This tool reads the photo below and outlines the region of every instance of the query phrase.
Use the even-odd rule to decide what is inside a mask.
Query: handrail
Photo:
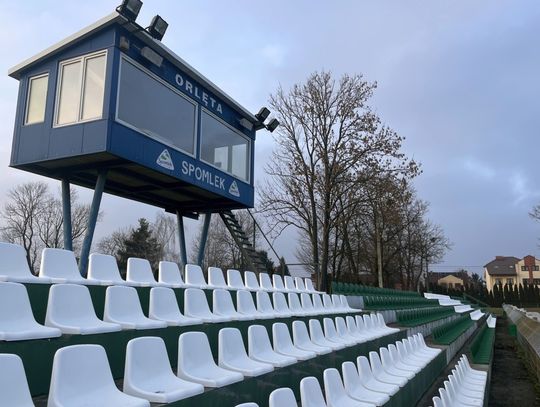
[[[285,261],[281,261],[281,257],[279,256],[271,243],[251,212],[249,208],[248,207],[247,211],[251,217],[253,219],[254,223],[260,231],[262,235],[268,244],[274,254],[278,260],[280,264],[281,274],[282,277],[284,277],[285,268],[286,264]]]

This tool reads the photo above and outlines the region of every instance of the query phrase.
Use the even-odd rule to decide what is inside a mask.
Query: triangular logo
[[[162,152],[159,156],[156,162],[159,165],[165,168],[170,170],[174,170],[174,167],[171,156],[167,149],[166,149],[162,151]]]
[[[229,191],[230,194],[237,197],[240,197],[240,193],[236,181],[233,181],[230,186]]]

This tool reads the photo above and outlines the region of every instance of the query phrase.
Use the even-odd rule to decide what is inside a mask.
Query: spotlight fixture
[[[168,24],[163,18],[158,15],[154,16],[151,22],[149,27],[146,28],[146,31],[155,39],[159,41],[162,39],[167,29],[168,25]]]
[[[122,4],[117,7],[116,11],[132,22],[135,21],[138,15],[143,4],[141,0],[123,0]]]
[[[266,126],[267,130],[271,132],[273,132],[280,124],[278,120],[274,118],[270,120],[270,121]]]
[[[258,120],[262,123],[267,119],[270,114],[270,110],[268,108],[264,107],[263,106],[255,116]]]

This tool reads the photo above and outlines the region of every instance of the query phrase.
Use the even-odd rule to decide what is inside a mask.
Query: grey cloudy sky
[[[431,219],[442,226],[454,245],[442,264],[433,266],[434,270],[450,270],[459,266],[481,266],[496,255],[539,255],[538,240],[540,226],[529,218],[528,211],[540,198],[540,181],[538,177],[540,68],[540,2],[533,0],[376,1],[358,0],[322,1],[306,0],[265,2],[249,0],[221,1],[168,1],[146,0],[138,20],[143,25],[159,12],[170,24],[163,42],[250,110],[256,112],[280,83],[285,87],[304,80],[314,70],[329,69],[337,75],[344,73],[362,73],[367,80],[378,82],[379,87],[373,100],[373,106],[387,124],[406,137],[405,151],[423,164],[424,173],[415,181],[420,196],[431,202]],[[43,0],[10,1],[0,0],[0,17],[2,22],[0,78],[0,190],[5,191],[17,183],[39,177],[8,168],[18,82],[6,76],[8,68],[111,12],[118,5],[116,1],[94,0],[90,2]],[[104,219],[96,231],[98,239],[118,227],[133,224],[141,215],[152,219],[157,209],[106,195],[103,202]],[[261,169],[272,148],[271,136],[260,132],[256,147],[256,183],[265,175]],[[295,236],[288,234],[277,241],[277,249],[289,259],[294,255],[290,242]],[[90,191],[81,189],[81,198],[91,200]],[[194,231],[198,224],[190,221],[189,226]]]

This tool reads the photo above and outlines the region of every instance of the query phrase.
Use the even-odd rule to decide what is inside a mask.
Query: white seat
[[[314,344],[311,340],[308,331],[306,324],[302,321],[293,321],[292,325],[293,337],[293,342],[296,347],[303,350],[317,353],[317,355],[321,355],[331,353],[333,349],[331,347],[327,347]]]
[[[471,384],[461,380],[459,375],[456,374],[456,370],[452,368],[452,373],[448,377],[449,382],[453,385],[454,389],[460,394],[468,398],[479,399],[483,400],[484,394],[484,388],[480,386],[476,388],[472,388]],[[465,385],[469,384],[469,386]]]
[[[224,328],[219,331],[218,338],[218,365],[223,368],[230,370],[239,372],[248,377],[258,376],[273,371],[274,367],[272,364],[261,362],[250,358],[247,353],[239,330],[235,328]]]
[[[369,359],[373,375],[376,379],[382,382],[395,385],[402,387],[409,381],[405,378],[400,376],[396,376],[387,372],[384,368],[382,364],[378,353],[372,350],[369,354]]]
[[[240,271],[233,269],[228,269],[227,272],[227,284],[230,289],[240,290],[244,290],[248,289],[245,285],[242,279]]]
[[[245,285],[247,289],[253,291],[257,291],[261,290],[261,288],[258,281],[257,276],[254,272],[250,271],[245,271],[244,274]]]
[[[26,256],[26,252],[23,247],[17,244],[5,243],[0,242],[0,281],[4,281],[26,283],[51,283],[51,279],[46,277],[36,277],[30,270]]]
[[[238,290],[236,293],[236,297],[237,311],[241,314],[247,316],[251,319],[270,319],[274,318],[273,312],[269,313],[264,313],[258,310],[255,306],[254,300],[251,292],[246,290]]]
[[[96,315],[88,287],[82,285],[68,284],[55,284],[50,287],[46,312],[45,325],[51,327],[58,328],[65,334],[78,334],[85,335],[121,331],[122,327],[118,324],[100,320]]]
[[[137,283],[144,287],[151,287],[159,285],[155,278],[149,261],[145,259],[139,258],[130,257],[128,259],[127,266],[126,281],[133,283]]]
[[[389,352],[395,366],[403,370],[411,371],[415,373],[419,373],[422,369],[422,367],[417,365],[405,363],[407,362],[401,358],[399,353],[395,344],[389,344],[388,347]]]
[[[0,340],[7,341],[13,341],[59,337],[63,333],[57,328],[46,327],[36,322],[32,311],[30,302],[26,288],[23,284],[11,282],[0,282]]]
[[[336,294],[332,294],[331,297],[332,302],[334,306],[335,311],[339,313],[344,313],[349,312],[344,306],[343,304],[340,296]]]
[[[398,385],[386,383],[378,380],[373,373],[368,360],[365,356],[359,356],[357,359],[357,366],[360,380],[363,386],[369,390],[377,392],[386,394],[392,396],[398,392],[400,388]]]
[[[215,315],[210,310],[205,292],[203,290],[194,288],[189,288],[184,291],[184,315],[191,318],[196,318],[208,323],[226,322],[232,320],[228,317]]]
[[[397,341],[395,344],[400,358],[405,364],[415,366],[422,368],[426,366],[426,358],[418,358],[417,356],[409,354],[405,346],[402,341]]]
[[[301,380],[300,385],[301,407],[328,407],[324,398],[320,385],[318,381],[315,377],[311,376],[310,377],[306,377]]]
[[[158,271],[158,282],[173,288],[181,288],[186,286],[184,282],[179,268],[177,264],[173,262],[165,261],[160,261]]]
[[[325,394],[328,407],[375,407],[375,405],[368,403],[364,403],[349,396],[345,390],[341,377],[337,369],[333,368],[324,370],[323,375]]]
[[[201,324],[204,322],[200,319],[185,316],[181,313],[179,307],[175,293],[173,289],[166,287],[154,287],[150,289],[149,308],[149,318],[165,322],[170,326],[185,326]]]
[[[257,309],[258,311],[266,315],[273,316],[271,317],[275,318],[279,317],[279,314],[275,311],[269,296],[268,292],[263,291],[259,291],[256,293]]]
[[[319,311],[315,309],[310,294],[305,293],[301,293],[300,295],[300,299],[302,308],[307,315],[318,315]]]
[[[397,366],[395,363],[393,358],[391,357],[389,349],[385,347],[381,347],[379,350],[379,354],[382,366],[385,372],[391,375],[400,377],[404,377],[407,381],[412,379],[416,374],[413,369],[407,369],[402,366]]]
[[[381,406],[388,402],[391,397],[387,394],[371,390],[365,387],[360,379],[360,377],[356,366],[353,362],[347,361],[342,364],[343,383],[346,391],[349,396],[357,400],[379,406]]]
[[[280,292],[273,292],[272,295],[273,300],[274,310],[278,317],[289,317],[293,316],[293,314],[289,308],[284,293]]]
[[[272,277],[273,286],[274,290],[281,292],[287,292],[289,291],[285,286],[282,278],[281,275],[277,274],[273,274]]]
[[[377,320],[377,326],[382,329],[389,333],[393,333],[401,331],[400,330],[400,329],[387,326],[382,313],[378,313],[376,314]]]
[[[308,311],[303,308],[297,293],[291,292],[287,293],[289,308],[292,314],[298,316],[302,316],[313,315],[313,313]]]
[[[454,306],[455,313],[464,313],[472,310],[472,307],[469,305],[458,305]]]
[[[209,267],[208,270],[208,287],[214,289],[218,288],[223,289],[230,289],[225,280],[223,272],[221,268],[215,267]]]
[[[468,407],[472,406],[477,407],[483,407],[483,398],[471,398],[466,396],[454,388],[453,384],[449,381],[444,381],[444,386],[447,393],[449,394],[450,398],[454,403],[454,405],[465,405]]]
[[[354,344],[363,342],[363,340],[358,338],[358,337],[351,335],[349,331],[346,323],[344,318],[342,317],[336,317],[334,321],[335,323],[336,330],[339,336],[344,339],[349,341]]]
[[[325,309],[326,309],[328,313],[339,313],[339,310],[337,310],[334,304],[330,295],[326,294],[322,294],[323,305]]]
[[[299,290],[298,290],[295,284],[293,277],[289,276],[284,276],[283,280],[284,282],[285,288],[287,291],[299,293],[301,291]]]
[[[314,308],[319,314],[329,314],[334,312],[333,309],[329,309],[324,306],[322,298],[320,294],[314,293],[315,294],[311,294]]]
[[[185,271],[184,275],[186,284],[191,287],[200,288],[208,288],[203,272],[200,266],[192,264],[185,264]]]
[[[342,342],[337,342],[329,340],[324,334],[319,320],[315,319],[309,319],[309,328],[311,341],[315,344],[322,347],[329,347],[334,350],[338,350],[343,349],[348,345]]]
[[[204,386],[200,384],[186,381],[176,376],[171,367],[164,341],[159,337],[139,337],[129,341],[126,348],[126,353],[123,383],[123,391],[127,394],[145,399],[155,403],[170,403],[190,397],[204,392]]]
[[[356,338],[359,343],[365,342],[370,340],[374,337],[367,333],[365,329],[362,329],[358,326],[354,317],[352,316],[346,316],[345,320],[349,334]],[[361,317],[362,323],[362,328],[363,328],[363,321]]]
[[[483,313],[479,310],[476,310],[469,314],[471,319],[471,320],[476,321],[482,318],[485,314]]]
[[[289,388],[280,388],[271,392],[269,399],[269,407],[297,407],[298,405],[295,398],[293,391]]]
[[[258,404],[257,404],[253,402],[249,402],[245,403],[238,404],[234,407],[259,407]]]
[[[447,407],[442,401],[440,397],[434,396],[432,399],[433,407]]]
[[[122,278],[115,257],[110,255],[96,253],[92,253],[89,257],[88,274],[87,278],[90,280],[95,281],[102,285],[140,285],[138,284],[129,283]]]
[[[259,273],[259,285],[262,290],[267,291],[275,291],[275,290],[269,275],[266,273],[261,273],[263,272]]]
[[[312,358],[318,355],[312,351],[302,350],[294,346],[287,325],[283,323],[274,323],[272,327],[273,340],[274,350],[278,353],[287,356],[293,357],[299,360],[307,360]]]
[[[0,405],[4,406],[23,407],[34,407],[27,380],[22,360],[18,355],[12,354],[0,354]]]
[[[488,328],[496,328],[496,322],[497,318],[492,316],[493,315],[489,315],[487,322]]]
[[[295,286],[298,291],[302,293],[307,293],[308,291],[304,283],[303,279],[299,277],[295,277],[294,280]]]
[[[253,318],[247,315],[241,314],[235,310],[230,292],[226,290],[222,289],[213,289],[213,313],[218,316],[227,318],[230,320],[252,320]]]
[[[380,337],[381,336],[378,331],[374,331],[374,330],[368,328],[365,323],[364,316],[360,315],[356,315],[355,317],[355,321],[358,329],[358,332],[368,338],[368,340],[372,340]]]
[[[308,292],[321,294],[324,292],[318,291],[316,290],[311,279],[312,278],[305,278],[304,280],[305,286]]]
[[[362,312],[362,310],[353,308],[349,305],[347,298],[347,296],[343,295],[341,295],[339,296],[342,306],[343,309],[350,313],[357,312]]]
[[[180,335],[179,339],[178,362],[178,376],[182,379],[201,384],[206,387],[222,387],[237,382],[242,381],[244,377],[241,373],[232,371],[218,366],[215,362],[212,353],[206,334],[202,332],[185,332]]]
[[[58,350],[54,357],[48,401],[48,407],[79,406],[104,406],[149,407],[150,403],[146,400],[123,393],[116,386],[112,376],[105,350],[102,346],[86,344],[63,347]]]
[[[370,314],[363,314],[362,317],[364,325],[365,328],[367,332],[375,336],[373,337],[375,338],[379,338],[387,334],[386,332],[376,327],[372,318]]]
[[[333,318],[324,318],[323,320],[324,334],[326,338],[330,341],[343,344],[347,346],[352,346],[357,343],[357,339],[354,339],[346,337],[341,337],[338,333],[335,326]]]
[[[99,282],[83,278],[79,271],[74,253],[71,251],[53,248],[45,248],[42,252],[40,268],[39,274],[40,278],[48,278],[57,283],[68,283],[92,285],[102,285]]]
[[[297,362],[297,358],[282,355],[274,351],[271,345],[267,330],[263,325],[252,325],[248,327],[248,354],[251,359],[265,363],[271,364],[275,367],[283,367],[291,365]]]
[[[167,326],[167,322],[151,319],[146,317],[143,312],[136,289],[132,287],[122,286],[109,286],[106,291],[104,313],[104,321],[116,323],[121,325],[123,329],[134,329],[138,330],[147,329],[163,328]]]

